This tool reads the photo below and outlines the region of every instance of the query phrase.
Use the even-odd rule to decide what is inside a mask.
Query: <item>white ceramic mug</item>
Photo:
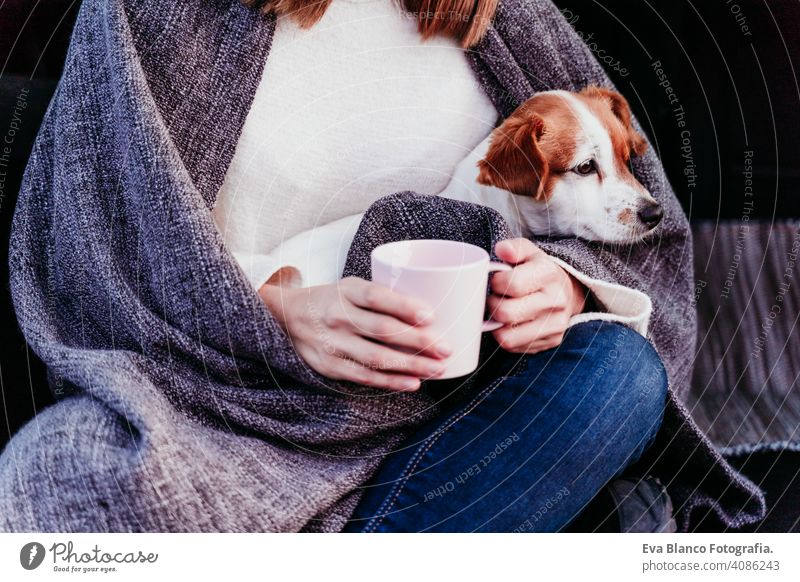
[[[371,255],[372,281],[399,293],[417,298],[427,303],[434,313],[430,326],[437,341],[445,342],[453,349],[452,354],[444,360],[446,370],[438,379],[456,378],[471,373],[478,367],[481,333],[497,329],[503,325],[493,320],[483,321],[489,272],[512,269],[509,265],[490,261],[489,253],[477,246],[457,241],[424,239],[400,241],[384,244],[374,248]],[[386,343],[392,344],[388,337]]]

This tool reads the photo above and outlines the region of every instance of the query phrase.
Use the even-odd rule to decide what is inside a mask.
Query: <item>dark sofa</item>
[[[691,406],[694,418],[745,472],[764,487],[773,510],[760,531],[797,530],[800,517],[800,464],[783,453],[749,445],[768,440],[800,441],[800,331],[800,256],[792,263],[800,226],[800,106],[800,90],[794,65],[800,58],[800,5],[794,0],[763,1],[739,0],[736,12],[727,3],[643,3],[638,0],[557,0],[558,5],[604,63],[646,129],[691,220],[695,236],[696,292],[699,326]],[[4,415],[0,415],[0,448],[23,423],[53,401],[46,387],[46,371],[19,334],[8,293],[8,236],[16,194],[36,131],[57,82],[78,2],[51,0],[45,5],[31,0],[10,0],[0,4],[0,62],[5,63],[0,78],[0,133],[14,132],[9,158],[2,167],[0,209],[0,319],[4,349],[0,351],[0,390]]]

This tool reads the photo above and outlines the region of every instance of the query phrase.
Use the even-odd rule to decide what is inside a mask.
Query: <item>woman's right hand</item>
[[[429,306],[418,300],[357,277],[348,277],[333,284],[302,288],[265,284],[259,289],[259,295],[290,337],[298,354],[317,372],[331,379],[351,381],[365,385],[399,391],[413,391],[419,388],[421,379],[437,378],[444,371],[442,359],[451,354],[450,346],[435,343],[429,327],[432,312]],[[410,349],[412,353],[397,350],[385,343]]]

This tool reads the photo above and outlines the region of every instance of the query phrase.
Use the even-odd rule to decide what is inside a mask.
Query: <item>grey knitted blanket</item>
[[[63,75],[34,148],[15,215],[11,250],[12,292],[19,320],[28,342],[49,368],[52,388],[62,398],[18,433],[0,456],[0,529],[15,531],[338,531],[355,506],[362,486],[385,456],[408,432],[437,413],[437,402],[426,388],[415,394],[394,394],[326,380],[305,365],[222,244],[209,212],[228,166],[268,54],[275,21],[230,0],[84,0]],[[763,518],[764,494],[730,467],[691,420],[682,402],[689,384],[695,335],[691,241],[687,221],[652,150],[634,163],[637,176],[665,207],[663,227],[653,244],[616,249],[574,240],[541,240],[543,248],[589,274],[643,290],[655,302],[650,338],[666,364],[672,388],[663,427],[646,460],[670,490],[682,530],[709,511],[731,528]],[[538,90],[580,88],[589,83],[611,85],[596,61],[549,0],[503,0],[487,37],[468,55],[481,83],[503,117]],[[509,233],[496,213],[468,204],[404,192],[382,199],[367,212],[349,254],[346,273],[369,278],[369,251],[380,242],[411,237],[453,238],[490,248]]]

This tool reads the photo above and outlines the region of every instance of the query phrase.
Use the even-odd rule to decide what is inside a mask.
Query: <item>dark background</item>
[[[800,216],[797,194],[800,180],[800,92],[795,64],[800,60],[800,3],[796,0],[742,0],[728,5],[725,0],[677,0],[656,3],[652,0],[558,0],[575,27],[612,61],[609,73],[627,97],[662,158],[672,183],[691,220],[738,220],[743,214],[744,191],[743,162],[745,150],[753,150],[755,201],[751,216],[769,220]],[[0,3],[0,140],[7,134],[15,102],[23,89],[28,91],[20,129],[13,138],[11,163],[8,168],[0,209],[0,317],[3,344],[0,353],[0,390],[2,397],[0,420],[0,448],[19,426],[52,400],[45,386],[44,370],[19,334],[8,292],[8,235],[16,194],[37,128],[59,76],[78,2],[55,0],[44,2],[11,0]],[[672,109],[651,65],[659,60],[685,113],[697,178],[692,188],[684,174],[686,161],[682,156],[682,138]],[[751,35],[746,35],[740,24],[746,24]],[[739,9],[739,23],[732,10]]]

